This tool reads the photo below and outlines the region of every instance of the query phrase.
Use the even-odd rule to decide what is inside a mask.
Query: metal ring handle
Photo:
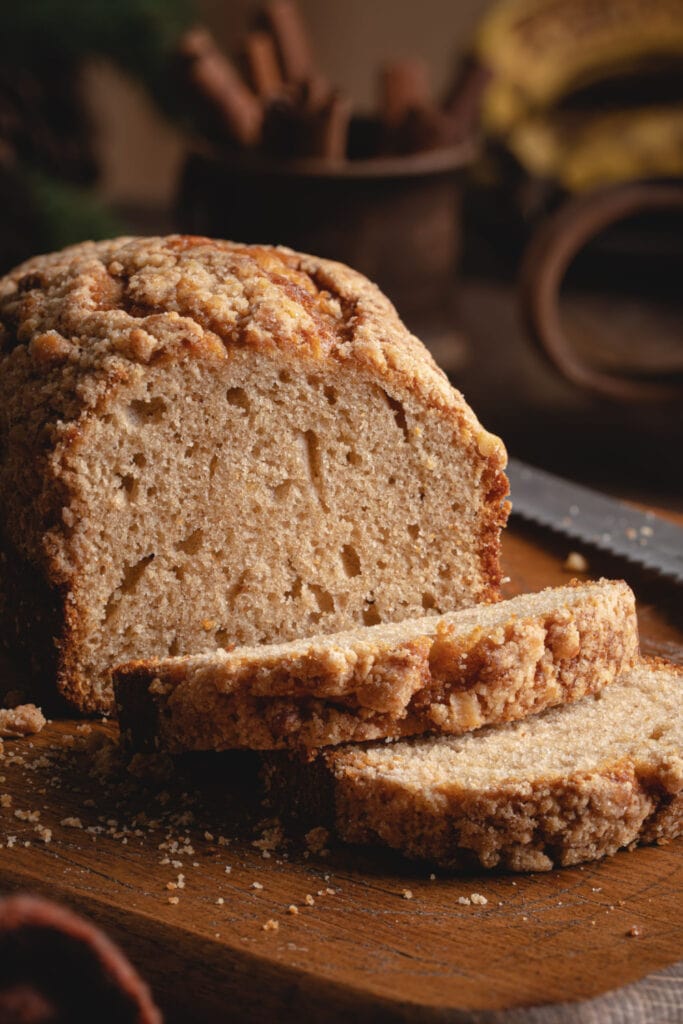
[[[683,207],[683,186],[661,183],[635,183],[606,189],[569,200],[542,223],[530,242],[524,257],[520,279],[522,311],[535,341],[554,365],[570,381],[601,396],[620,401],[658,401],[683,397],[683,385],[617,376],[593,367],[581,358],[562,327],[559,303],[561,285],[570,264],[589,240],[610,225],[639,212]]]

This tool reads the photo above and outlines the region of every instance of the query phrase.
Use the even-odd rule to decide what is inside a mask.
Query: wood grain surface
[[[527,876],[504,874],[448,875],[382,851],[345,849],[331,842],[327,854],[313,853],[303,840],[279,837],[258,797],[250,756],[185,759],[174,778],[151,783],[123,770],[117,759],[113,724],[53,722],[36,738],[6,742],[0,769],[0,792],[12,798],[0,811],[0,890],[40,892],[62,900],[94,919],[117,940],[151,985],[169,1021],[255,1020],[470,1021],[515,1024],[567,1024],[574,1021],[670,1022],[683,1020],[683,969],[674,965],[683,959],[683,841],[621,853],[599,864]],[[643,649],[683,661],[683,609],[679,590],[605,557],[589,554],[591,575],[626,576],[638,595]],[[567,581],[561,564],[572,545],[515,524],[504,541],[509,594]],[[485,905],[468,901],[474,892],[486,897]]]

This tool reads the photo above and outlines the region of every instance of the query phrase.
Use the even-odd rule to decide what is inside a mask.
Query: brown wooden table
[[[381,852],[332,847],[327,857],[313,854],[299,840],[276,845],[249,781],[250,764],[228,758],[186,762],[181,778],[149,789],[135,776],[122,783],[111,748],[86,749],[116,734],[114,725],[53,722],[37,738],[7,742],[0,770],[0,792],[12,796],[11,806],[0,808],[0,889],[42,892],[91,916],[119,942],[152,986],[170,1021],[503,1021],[507,1024],[595,1021],[671,1022],[683,1020],[683,969],[671,966],[683,959],[683,839],[662,847],[623,852],[599,864],[535,875],[483,874],[457,877]],[[589,554],[591,574],[625,575],[638,595],[644,649],[683,661],[683,606],[680,590],[603,557]],[[568,580],[561,566],[570,544],[516,524],[506,535],[504,552],[509,594]],[[486,905],[457,902],[473,893],[484,895]],[[50,843],[41,840],[40,825],[53,830]],[[40,821],[29,821],[24,813],[38,810]],[[269,920],[278,921],[278,929],[263,930]]]

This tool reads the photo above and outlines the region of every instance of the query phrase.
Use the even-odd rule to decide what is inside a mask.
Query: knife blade
[[[683,583],[683,528],[671,523],[652,512],[642,512],[606,495],[511,458],[507,470],[511,488],[512,513],[535,523],[659,573],[678,582]]]

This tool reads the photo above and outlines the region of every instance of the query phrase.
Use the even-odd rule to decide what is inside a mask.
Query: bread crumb
[[[484,896],[478,893],[472,893],[470,897],[472,904],[480,905],[484,905],[488,904],[488,899]]]
[[[326,848],[329,841],[330,835],[330,831],[322,826],[317,826],[305,834],[305,840],[309,851],[314,854],[321,855],[327,852]]]
[[[68,827],[81,829],[83,828],[81,820],[79,817],[66,817],[60,821],[60,825],[64,827]]]
[[[274,919],[270,919],[266,921],[262,927],[264,931],[275,931],[279,930],[279,922]]]
[[[168,903],[172,905],[177,905],[179,902],[179,897],[177,896],[169,896],[168,899]]]
[[[471,901],[469,897],[464,896],[460,896],[457,900],[458,903],[464,905],[470,905]]]
[[[431,873],[429,876],[429,880],[433,881],[436,880],[436,876],[435,873]]]
[[[34,704],[23,704],[13,708],[0,708],[0,737],[13,738],[36,734],[40,732],[46,724],[46,720],[41,710]]]
[[[274,850],[278,849],[284,839],[284,834],[281,826],[278,824],[263,830],[260,838],[252,842],[252,846],[256,847],[262,851],[262,855],[267,859]]]
[[[290,914],[295,916],[299,914],[299,911],[297,906],[293,904],[289,904],[287,912]]]
[[[309,906],[313,906],[315,904],[315,900],[313,896],[311,894],[307,894],[304,898],[304,903]]]
[[[35,825],[35,831],[38,835],[42,842],[46,844],[50,843],[52,839],[52,830],[49,828],[41,824]]]
[[[255,889],[256,890],[263,890],[264,886],[260,882],[256,881],[255,881],[251,883],[251,888]]]
[[[220,897],[216,899],[216,904],[219,905],[224,905],[225,901],[223,897]]]
[[[204,839],[209,842],[215,841],[214,840],[214,835],[208,831],[204,831]]]
[[[22,821],[35,822],[40,819],[40,811],[36,810],[32,811],[16,809],[13,816]]]
[[[403,889],[401,894],[404,899],[409,900],[413,899],[413,894],[412,890],[408,889]]]
[[[585,556],[578,552],[572,551],[567,556],[563,564],[563,568],[567,571],[585,573],[589,572],[589,564]]]
[[[641,937],[643,933],[641,927],[638,925],[634,924],[627,933],[627,936],[636,938]]]
[[[6,793],[0,795],[0,806],[4,808],[8,808],[12,806],[12,796]]]

